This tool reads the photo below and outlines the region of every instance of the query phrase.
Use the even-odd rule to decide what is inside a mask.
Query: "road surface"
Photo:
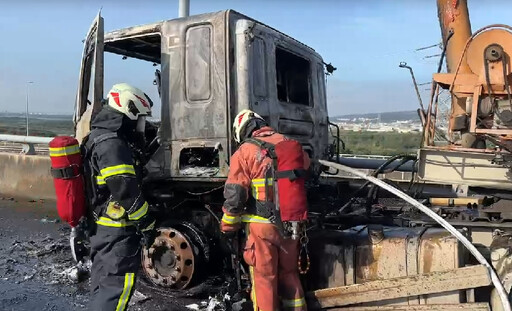
[[[55,311],[88,310],[89,292],[89,279],[77,283],[69,279],[69,270],[75,266],[69,250],[68,237],[70,229],[68,225],[60,223],[53,204],[39,201],[16,200],[12,198],[5,198],[0,196],[0,310],[34,310]],[[185,306],[196,303],[200,309],[206,309],[206,304],[213,302],[207,298],[218,291],[218,287],[212,286],[208,287],[208,282],[201,284],[202,288],[176,294],[175,292],[173,297],[164,296],[140,282],[137,286],[136,300],[127,310],[141,311],[190,310]],[[217,305],[213,310],[222,310],[223,306]]]

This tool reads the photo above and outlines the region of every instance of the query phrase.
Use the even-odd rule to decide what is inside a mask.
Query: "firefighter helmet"
[[[259,119],[263,121],[264,122],[265,121],[261,116],[251,110],[245,109],[238,113],[234,120],[233,126],[233,130],[234,140],[239,143],[240,143],[242,138],[241,139],[242,134],[246,127],[249,121],[255,119]]]
[[[120,84],[115,84],[109,92],[107,98],[107,102],[108,106],[127,116],[130,120],[135,120],[139,119],[139,116],[151,116],[151,109],[153,104],[150,98],[141,90],[126,83],[118,83]]]

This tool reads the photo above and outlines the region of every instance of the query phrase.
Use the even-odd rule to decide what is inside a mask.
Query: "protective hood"
[[[115,132],[121,129],[123,122],[123,114],[122,114],[107,107],[103,107],[94,118],[91,124],[91,129],[106,129]]]
[[[267,123],[263,120],[256,118],[249,120],[246,126],[242,130],[240,134],[240,137],[242,141],[250,137],[252,137],[253,133],[253,132],[258,131],[258,130],[267,126]]]
[[[91,124],[91,129],[104,129],[113,132],[117,132],[120,138],[126,141],[130,147],[130,148],[143,163],[145,163],[145,138],[143,132],[136,132],[137,120],[131,120],[124,115],[105,105],[94,118]]]
[[[265,126],[261,128],[257,130],[256,130],[252,133],[252,137],[258,137],[269,136],[275,134],[275,130],[272,128],[268,126]]]

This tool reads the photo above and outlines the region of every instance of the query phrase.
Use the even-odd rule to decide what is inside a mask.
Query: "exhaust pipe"
[[[188,17],[190,13],[190,0],[179,0],[179,18]]]

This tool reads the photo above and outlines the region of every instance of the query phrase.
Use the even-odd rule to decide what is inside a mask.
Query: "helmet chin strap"
[[[135,131],[134,140],[134,142],[138,148],[139,149],[140,149],[142,153],[144,153],[145,145],[146,144],[145,137],[146,117],[147,116],[139,116],[137,120]]]
[[[134,151],[138,152],[142,155],[144,154],[145,144],[145,136],[146,116],[139,116],[137,120],[130,120],[126,115],[123,121],[123,125],[121,129],[118,133],[120,133],[127,141]]]
[[[137,120],[136,131],[136,132],[140,133],[144,133],[145,131],[146,121],[146,117],[144,116],[139,116]]]

